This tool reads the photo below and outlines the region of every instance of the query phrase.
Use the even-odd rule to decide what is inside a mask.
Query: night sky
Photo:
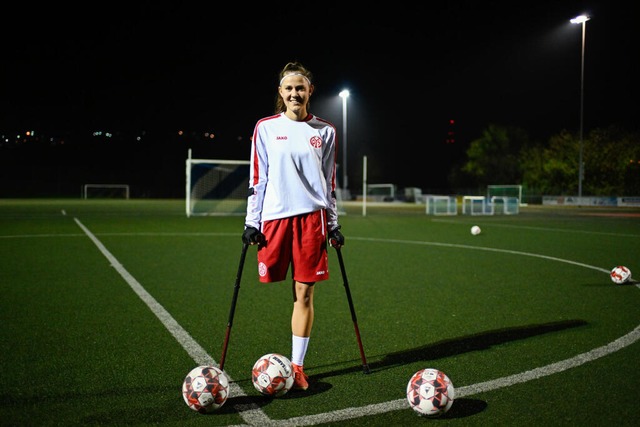
[[[391,182],[403,186],[438,188],[445,185],[448,166],[461,160],[468,145],[489,123],[522,127],[535,139],[543,141],[562,130],[579,131],[582,26],[568,23],[570,19],[584,12],[592,17],[586,24],[584,111],[585,130],[615,124],[638,131],[639,32],[633,13],[619,1],[558,1],[445,1],[419,5],[414,2],[360,3],[360,7],[339,5],[346,2],[271,2],[256,9],[248,5],[194,2],[96,2],[84,10],[59,3],[15,6],[16,12],[2,18],[2,105],[0,128],[4,133],[34,129],[45,132],[75,132],[100,129],[114,131],[212,131],[215,137],[205,157],[247,159],[250,137],[256,120],[273,113],[279,71],[289,60],[299,60],[314,72],[316,91],[311,101],[311,112],[334,122],[342,139],[342,101],[337,94],[348,88],[348,147],[350,182],[359,181],[363,154],[368,156],[370,183]],[[448,130],[455,130],[455,144],[445,144]]]

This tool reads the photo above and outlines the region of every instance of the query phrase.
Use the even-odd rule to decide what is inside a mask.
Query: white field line
[[[78,225],[93,242],[116,270],[142,300],[158,318],[171,334],[186,351],[193,360],[199,365],[210,365],[219,366],[214,360],[190,335],[185,329],[181,327],[165,308],[151,295],[142,286],[122,265],[108,250],[95,235],[76,218],[73,219]],[[243,405],[248,407],[243,411],[239,411],[240,416],[247,422],[251,423],[257,421],[261,423],[269,419],[257,405]],[[230,383],[230,394],[237,396],[246,396],[243,390],[228,375]]]
[[[410,244],[424,246],[437,246],[459,248],[484,251],[505,253],[545,259],[570,264],[581,267],[593,269],[601,272],[610,273],[609,269],[600,268],[577,262],[549,256],[539,254],[503,249],[491,248],[467,245],[459,244],[441,243],[406,240],[390,239],[367,238],[351,237],[350,240],[373,241],[388,243],[393,243]]]
[[[471,385],[456,388],[456,399],[541,378],[573,368],[610,354],[634,343],[640,339],[640,324],[634,330],[610,343],[568,359],[517,374]],[[234,407],[248,426],[309,426],[326,423],[337,422],[409,408],[406,397],[391,401],[358,407],[347,408],[319,414],[275,420],[271,420],[257,404],[239,404]],[[213,359],[137,281],[90,231],[75,217],[76,222],[136,293],[148,306],[197,364],[217,365]],[[465,245],[386,239],[364,238],[350,237],[357,240],[420,245],[455,247],[467,249],[499,252],[539,258],[570,264],[607,273],[609,270],[573,261],[537,254],[508,250],[487,248]],[[246,396],[243,390],[230,378],[231,384],[231,393],[235,396]],[[635,285],[640,289],[640,283]]]
[[[636,234],[594,231],[563,229],[559,228],[543,227],[529,226],[508,224],[488,223],[484,224],[480,221],[472,222],[467,221],[469,227],[473,225],[480,225],[490,227],[510,228],[534,230],[545,231],[549,231],[555,233],[568,233],[589,234],[613,236],[625,238],[635,238],[640,237],[640,235]],[[459,221],[443,219],[432,219],[432,222],[448,223],[455,224],[462,224]]]

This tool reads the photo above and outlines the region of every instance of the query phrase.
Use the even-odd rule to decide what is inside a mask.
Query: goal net
[[[203,159],[193,159],[189,150],[189,156],[186,161],[186,217],[195,216],[218,215],[245,215],[246,211],[249,183],[249,161],[235,160]]]

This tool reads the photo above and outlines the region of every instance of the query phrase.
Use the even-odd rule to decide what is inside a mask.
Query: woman
[[[339,230],[335,193],[336,163],[336,130],[332,124],[309,113],[309,101],[314,91],[311,72],[298,62],[289,62],[280,73],[275,115],[259,120],[255,127],[251,146],[250,191],[242,239],[245,244],[259,244],[257,253],[259,280],[263,283],[284,281],[290,266],[293,281],[292,344],[291,360],[294,374],[294,389],[308,389],[308,378],[303,368],[314,317],[313,299],[315,283],[329,279],[327,247],[327,237],[331,245],[340,248],[344,243],[344,237]]]

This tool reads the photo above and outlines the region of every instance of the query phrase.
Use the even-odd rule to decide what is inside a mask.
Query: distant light
[[[350,94],[349,92],[350,91],[345,89],[340,92],[339,95],[342,98],[348,98]]]
[[[453,127],[455,123],[455,119],[449,119],[449,122],[450,128],[447,132],[447,138],[445,139],[445,143],[448,144],[454,144],[455,142],[455,134],[451,127]]]
[[[570,20],[571,23],[574,24],[580,24],[590,20],[590,17],[586,15],[580,15]]]

